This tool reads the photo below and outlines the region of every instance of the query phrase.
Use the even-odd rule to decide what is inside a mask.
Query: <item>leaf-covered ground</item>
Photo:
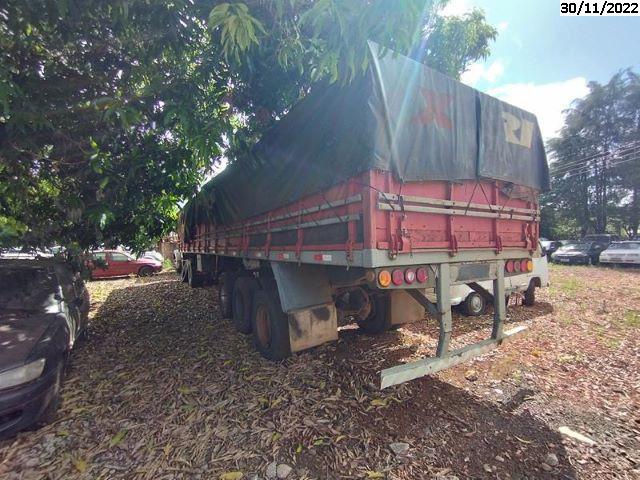
[[[293,468],[288,478],[386,478],[390,479],[459,478],[640,478],[640,270],[587,267],[552,267],[552,288],[541,292],[536,307],[510,306],[508,314],[511,325],[528,325],[527,335],[477,360],[430,377],[381,391],[377,388],[379,369],[433,352],[437,331],[431,320],[376,337],[361,335],[354,329],[343,330],[338,341],[274,365],[253,352],[249,338],[235,332],[230,322],[219,317],[214,287],[192,290],[169,274],[148,278],[89,282],[93,303],[90,338],[74,352],[57,422],[0,444],[0,479],[134,478],[139,479],[200,478],[266,478],[271,462]],[[454,316],[455,344],[467,343],[489,334],[490,316],[476,319]],[[596,442],[592,446],[559,434],[559,427],[568,427]],[[400,445],[398,454],[390,449],[392,442]]]

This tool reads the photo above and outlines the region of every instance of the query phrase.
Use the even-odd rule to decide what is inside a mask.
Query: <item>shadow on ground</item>
[[[460,478],[575,478],[558,434],[520,407],[529,392],[522,390],[500,405],[433,377],[381,391],[377,389],[378,369],[403,348],[402,335],[390,334],[375,338],[348,331],[337,344],[320,347],[277,364],[266,361],[252,350],[250,338],[234,332],[230,322],[220,318],[213,288],[193,290],[167,276],[114,282],[94,282],[93,289],[109,289],[91,324],[89,342],[73,355],[73,368],[63,390],[64,402],[57,422],[36,432],[28,432],[0,445],[0,473],[6,478],[217,478],[225,472],[257,473],[263,479],[267,464],[275,460],[294,467],[289,478],[431,478],[456,475]],[[398,456],[388,448],[391,442],[409,443],[407,454]],[[559,464],[548,466],[543,462],[554,463],[547,455],[554,454]]]

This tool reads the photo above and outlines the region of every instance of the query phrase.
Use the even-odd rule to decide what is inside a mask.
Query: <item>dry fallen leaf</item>
[[[226,472],[220,475],[220,480],[239,480],[243,478],[243,473],[239,471],[232,471],[230,472]]]
[[[121,429],[118,433],[111,438],[109,445],[109,447],[113,447],[118,445],[124,439],[127,434],[127,430],[125,429]]]
[[[368,471],[366,472],[368,480],[369,479],[381,479],[385,478],[385,475],[383,473],[375,471]]]
[[[78,472],[83,473],[87,470],[88,466],[88,465],[87,461],[81,458],[75,458],[71,460],[74,467]]]

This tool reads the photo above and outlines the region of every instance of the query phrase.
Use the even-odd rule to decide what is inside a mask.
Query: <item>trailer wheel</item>
[[[257,283],[254,278],[248,277],[241,277],[236,280],[233,288],[232,301],[233,322],[237,331],[244,334],[250,334],[252,327],[251,323],[252,311],[252,306],[254,294],[257,289]]]
[[[535,284],[533,280],[531,280],[527,289],[524,293],[523,305],[528,306],[533,306],[535,303],[535,288],[536,288]]]
[[[194,270],[191,260],[187,260],[183,266],[183,282],[186,275],[186,280],[188,284],[191,288],[195,288],[202,287],[204,282],[202,276],[197,274]]]
[[[366,318],[357,321],[360,331],[369,334],[378,334],[383,333],[391,328],[390,303],[390,296],[387,292],[383,294],[370,295],[371,307],[371,311]]]
[[[190,262],[187,260],[183,260],[181,269],[180,270],[180,274],[182,283],[188,283],[188,271],[190,267]]]
[[[474,291],[475,292],[471,292],[461,304],[461,308],[462,312],[465,316],[479,316],[485,313],[487,305],[485,299],[479,293]]]
[[[265,291],[259,290],[254,293],[251,319],[254,344],[259,353],[264,357],[273,361],[278,361],[291,356],[291,351],[289,337],[289,332],[288,317],[282,310],[276,295],[271,295]]]
[[[221,314],[224,319],[232,318],[232,295],[236,278],[236,274],[229,272],[224,272],[219,277],[219,282],[217,286],[218,292],[218,302]]]

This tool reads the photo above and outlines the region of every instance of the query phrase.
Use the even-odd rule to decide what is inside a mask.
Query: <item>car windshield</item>
[[[561,249],[564,251],[588,251],[591,245],[590,243],[573,243],[575,244],[570,244],[562,247]]]
[[[0,291],[0,310],[19,310],[36,312],[45,310],[52,302],[53,295],[57,292],[57,283],[53,272],[45,268],[28,268],[11,267],[7,268],[0,268],[0,283],[3,287]]]
[[[613,243],[609,248],[609,249],[614,250],[640,250],[640,242],[622,242],[620,243]]]

